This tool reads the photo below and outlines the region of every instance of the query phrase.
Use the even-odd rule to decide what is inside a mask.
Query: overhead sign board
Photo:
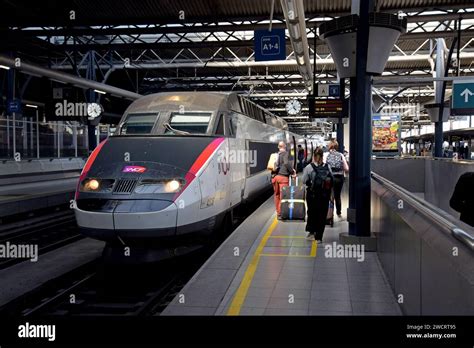
[[[9,100],[7,103],[7,113],[11,114],[12,113],[20,113],[21,111],[21,101],[18,99],[12,99],[14,100]]]
[[[474,115],[474,80],[463,80],[461,81],[453,81],[452,102],[451,115]]]
[[[286,60],[286,54],[285,29],[272,29],[271,31],[263,29],[265,30],[255,30],[254,35],[254,41],[255,61]]]
[[[339,118],[344,117],[344,101],[339,99],[322,99],[308,98],[310,115],[313,115],[313,118]]]

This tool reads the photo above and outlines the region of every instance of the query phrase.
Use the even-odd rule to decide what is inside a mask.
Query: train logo
[[[146,167],[140,166],[127,166],[123,168],[122,172],[127,173],[144,173],[146,171]]]

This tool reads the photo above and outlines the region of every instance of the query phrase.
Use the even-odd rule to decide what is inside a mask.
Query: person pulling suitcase
[[[306,185],[307,219],[306,230],[308,234],[306,238],[309,240],[315,240],[321,244],[325,228],[331,194],[334,182],[334,178],[330,168],[327,164],[323,163],[323,159],[324,153],[322,148],[318,147],[313,154],[313,161],[304,168],[302,181]]]

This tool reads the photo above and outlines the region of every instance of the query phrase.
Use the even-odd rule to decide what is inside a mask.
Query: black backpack
[[[313,170],[311,174],[311,190],[314,194],[326,196],[330,196],[333,185],[333,178],[330,171],[329,166],[326,164],[317,167],[314,163],[311,163]]]

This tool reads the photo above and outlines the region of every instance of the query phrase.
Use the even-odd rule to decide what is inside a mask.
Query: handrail
[[[414,195],[405,189],[397,185],[376,173],[371,172],[372,179],[373,179],[397,195],[435,223],[440,227],[448,232],[464,244],[470,249],[474,251],[474,237],[472,236],[461,228],[453,223],[448,218],[450,215],[428,202]]]
[[[406,159],[425,160],[431,160],[443,162],[455,163],[472,165],[474,162],[474,160],[470,159],[461,159],[453,160],[453,158],[435,157],[429,156],[415,156],[407,155],[399,156],[401,155],[391,156],[379,156],[375,155],[374,159],[389,159],[402,160]]]

